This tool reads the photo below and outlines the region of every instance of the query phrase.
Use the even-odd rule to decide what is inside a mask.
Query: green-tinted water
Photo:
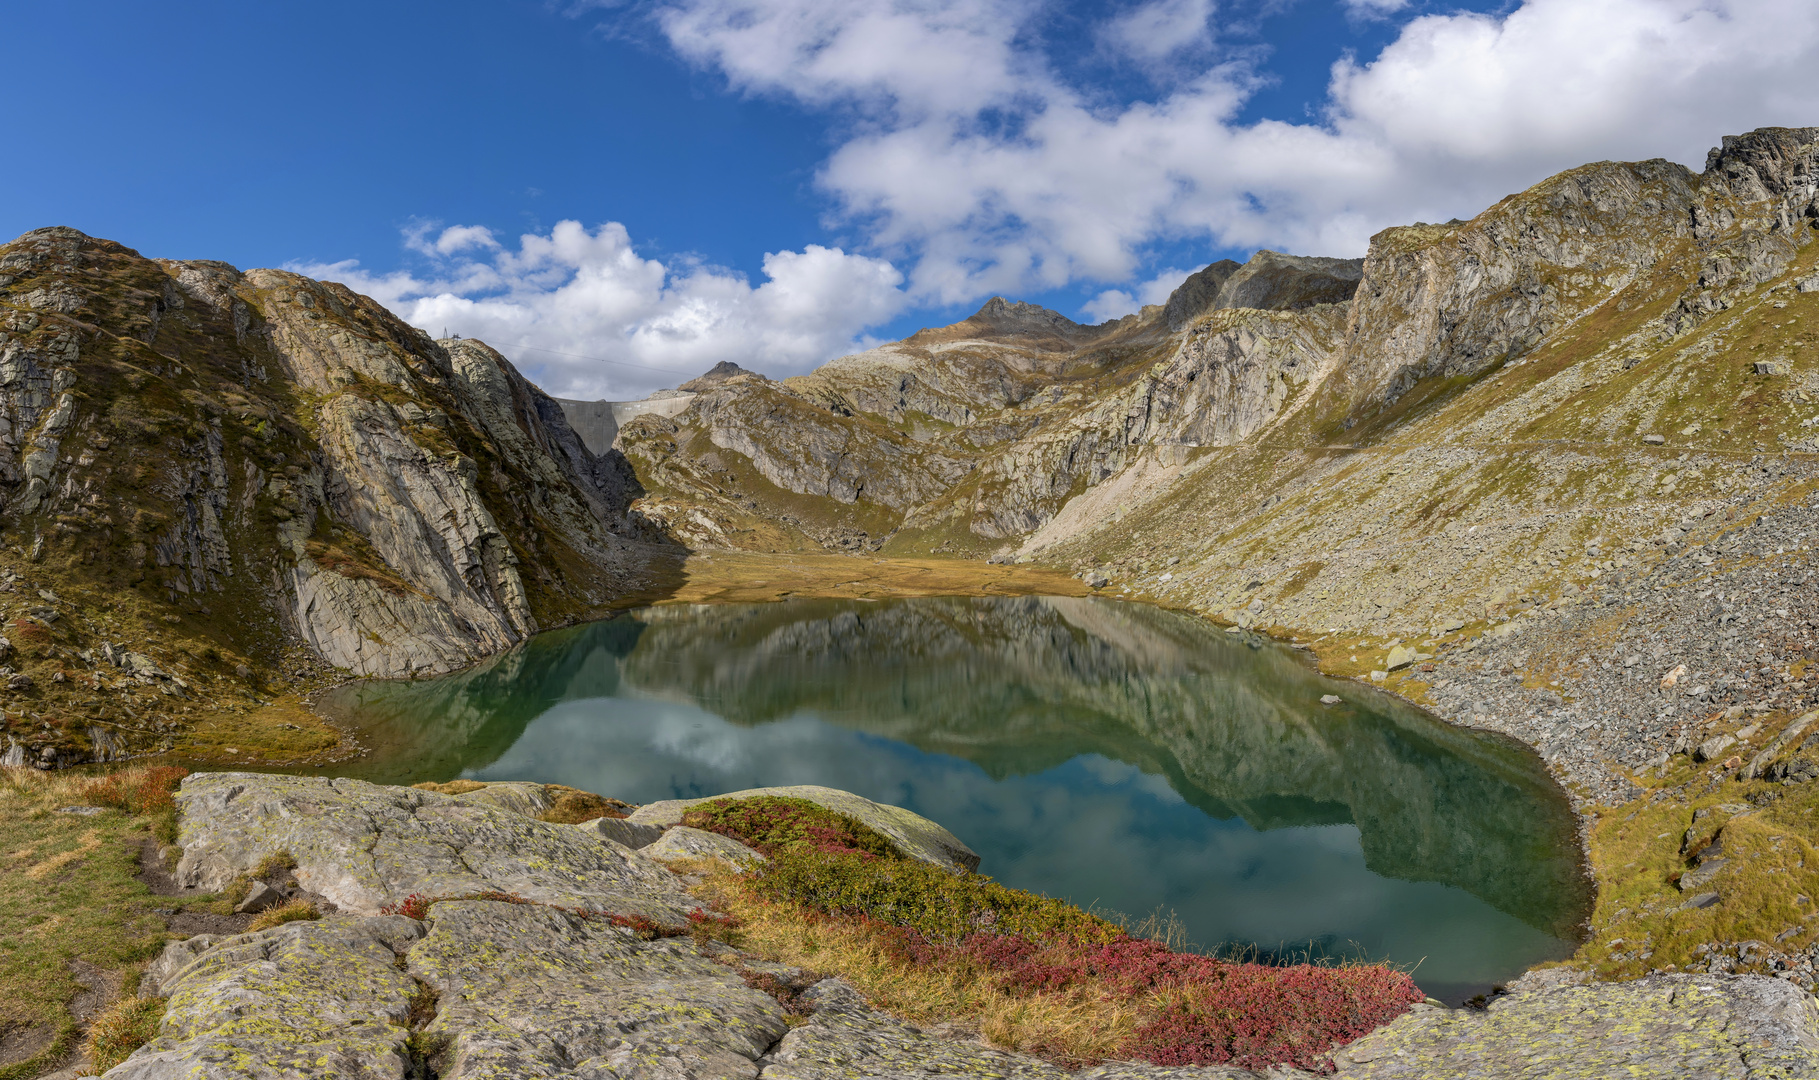
[[[1383,695],[1320,677],[1292,650],[1223,633],[1201,620],[1144,606],[1078,598],[945,598],[878,602],[802,600],[771,604],[655,608],[542,636],[475,669],[437,681],[352,685],[326,704],[359,726],[375,753],[347,773],[393,783],[460,777],[554,781],[638,802],[777,784],[822,783],[913,809],[945,824],[983,856],[982,871],[1008,884],[1136,915],[1173,908],[1200,945],[1245,945],[1273,954],[1369,955],[1411,965],[1429,994],[1455,1001],[1568,951],[1588,905],[1569,806],[1531,752],[1502,738],[1449,727]],[[1318,704],[1325,692],[1348,699],[1338,707]]]

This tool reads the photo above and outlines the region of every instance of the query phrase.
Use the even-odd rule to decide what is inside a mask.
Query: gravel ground
[[[1533,745],[1577,797],[1610,806],[1640,795],[1629,775],[1663,764],[1672,753],[1690,751],[1715,731],[1727,731],[1770,712],[1795,715],[1819,703],[1819,679],[1806,674],[1803,663],[1819,651],[1819,596],[1814,589],[1813,543],[1819,542],[1819,504],[1805,502],[1737,521],[1723,510],[1684,522],[1643,543],[1642,564],[1602,577],[1587,589],[1495,627],[1474,643],[1441,651],[1426,679],[1435,710],[1452,721],[1507,733]],[[1747,739],[1730,752],[1752,751]]]

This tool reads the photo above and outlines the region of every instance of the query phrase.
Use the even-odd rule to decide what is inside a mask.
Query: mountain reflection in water
[[[636,801],[784,783],[824,783],[909,807],[944,823],[984,857],[982,870],[1009,884],[1141,914],[1159,906],[1176,909],[1197,942],[1321,954],[1365,953],[1411,964],[1428,993],[1456,999],[1569,950],[1589,904],[1569,804],[1530,751],[1501,737],[1450,727],[1382,694],[1320,677],[1295,652],[1148,606],[1082,598],[1026,597],[864,601],[802,600],[768,604],[659,607],[547,634],[467,672],[429,682],[353,684],[324,704],[357,726],[375,753],[341,773],[394,783],[467,776],[557,781]],[[1320,706],[1322,693],[1340,693],[1346,705]]]

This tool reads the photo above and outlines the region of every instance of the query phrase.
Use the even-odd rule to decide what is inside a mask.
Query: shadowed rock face
[[[1229,259],[1224,259],[1213,263],[1192,275],[1171,293],[1164,305],[1163,318],[1170,332],[1177,332],[1199,315],[1214,308],[1223,286],[1243,265]]]
[[[1259,829],[1350,822],[1359,825],[1367,866],[1383,876],[1456,885],[1558,937],[1573,936],[1583,898],[1570,809],[1533,756],[1508,740],[1450,728],[1383,697],[1335,710],[1315,704],[1331,688],[1287,650],[1245,648],[1197,619],[1141,606],[1060,597],[886,602],[800,601],[694,609],[656,607],[629,617],[540,637],[486,669],[428,683],[349,689],[338,707],[362,701],[355,715],[385,763],[437,759],[441,777],[482,766],[502,753],[533,716],[559,702],[620,690],[658,699],[685,701],[739,724],[760,725],[807,713],[930,751],[965,758],[998,777],[1042,771],[1084,754],[1098,754],[1162,776],[1188,801],[1219,818],[1240,816]]]
[[[1216,310],[1240,308],[1283,311],[1296,311],[1321,304],[1340,304],[1351,300],[1362,277],[1364,260],[1293,256],[1262,249],[1243,265],[1224,259],[1197,272],[1172,293],[1165,304],[1163,317],[1171,333],[1181,330],[1199,316]]]

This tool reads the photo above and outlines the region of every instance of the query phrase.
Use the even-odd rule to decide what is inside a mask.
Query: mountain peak
[[[678,389],[685,392],[698,393],[714,388],[740,376],[752,376],[756,374],[731,361],[721,361],[702,375],[681,384]]]

